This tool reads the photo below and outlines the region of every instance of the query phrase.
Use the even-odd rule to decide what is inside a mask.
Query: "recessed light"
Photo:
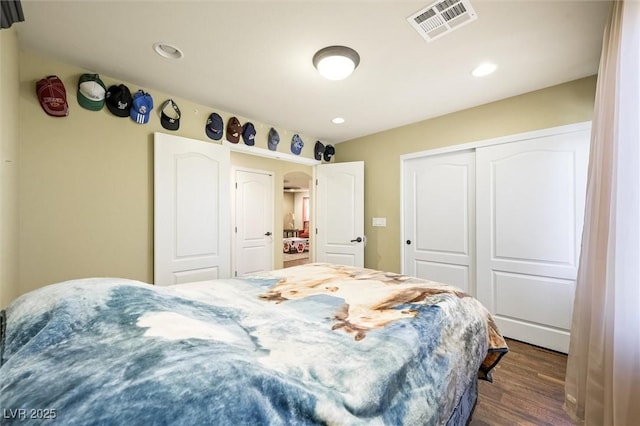
[[[337,124],[341,124],[345,122],[345,119],[341,117],[336,117],[331,120],[332,123]]]
[[[496,65],[492,63],[486,62],[479,65],[472,71],[472,75],[476,77],[479,77],[486,76],[492,73],[497,69],[497,65]]]
[[[182,51],[178,48],[170,44],[158,42],[153,44],[153,48],[156,53],[161,56],[170,59],[180,59],[184,56]]]

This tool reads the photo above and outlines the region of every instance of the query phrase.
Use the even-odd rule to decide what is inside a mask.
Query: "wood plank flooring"
[[[494,371],[494,383],[480,381],[478,401],[469,426],[533,425],[538,426],[544,425],[555,426],[576,425],[563,410],[564,392],[564,382],[567,355],[508,339],[506,340],[511,352],[504,356]]]
[[[283,261],[283,268],[284,268],[301,265],[305,264],[310,263],[310,261],[308,257],[305,258],[288,261]]]

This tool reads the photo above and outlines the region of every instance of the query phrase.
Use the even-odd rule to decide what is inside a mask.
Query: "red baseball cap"
[[[55,117],[63,117],[68,115],[68,105],[66,95],[66,91],[63,82],[56,76],[52,75],[39,80],[36,84],[36,90],[38,99],[44,111],[48,114]]]

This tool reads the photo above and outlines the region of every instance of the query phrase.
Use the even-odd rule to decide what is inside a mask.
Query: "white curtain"
[[[584,425],[640,425],[640,148],[640,1],[614,1],[610,22],[605,32],[597,86],[591,141],[591,147],[582,249],[578,274],[565,386],[565,410],[573,417],[584,421]]]

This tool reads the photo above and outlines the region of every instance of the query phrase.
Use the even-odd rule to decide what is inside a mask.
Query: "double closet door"
[[[563,352],[568,352],[573,301],[582,234],[590,129],[587,124],[563,127],[479,144],[466,150],[432,155],[428,153],[403,159],[403,273],[456,285],[478,298],[492,313],[505,336]]]

